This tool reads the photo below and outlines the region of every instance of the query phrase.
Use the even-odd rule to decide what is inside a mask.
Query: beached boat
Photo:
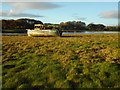
[[[27,29],[27,32],[28,36],[61,36],[62,34],[62,32],[56,29],[45,29],[44,25],[40,24],[36,24],[35,23],[34,28],[33,30],[29,29]]]

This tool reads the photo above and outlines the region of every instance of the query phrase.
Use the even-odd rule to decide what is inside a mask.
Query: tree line
[[[79,21],[69,21],[65,22],[61,22],[60,24],[56,24],[46,23],[44,25],[46,29],[53,29],[53,28],[61,30],[67,30],[65,31],[70,30],[75,30],[86,31],[84,30],[93,31],[118,31],[120,29],[120,25],[119,27],[117,26],[106,26],[102,24],[97,24],[91,23],[87,25],[86,24],[85,22]],[[2,23],[2,31],[6,30],[7,29],[15,29],[17,30],[20,29],[18,30],[23,29],[34,29],[34,24],[43,24],[43,22],[39,20],[30,19],[26,18],[21,18],[23,19],[11,20],[0,20],[0,23]]]
[[[90,31],[119,31],[120,27],[119,25],[119,27],[117,26],[106,26],[103,24],[97,24],[91,23],[87,25],[83,22],[79,21],[70,21],[66,22],[61,22],[59,25],[62,30],[74,30],[87,31],[85,30]]]
[[[2,29],[33,29],[34,28],[34,24],[37,23],[43,24],[41,21],[32,19],[18,19],[16,20],[1,20],[2,24]]]

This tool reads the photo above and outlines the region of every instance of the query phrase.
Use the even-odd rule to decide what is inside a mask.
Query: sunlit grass
[[[2,47],[3,51],[2,61],[3,65],[2,64],[3,72],[2,71],[3,79],[3,88],[29,88],[33,89],[38,88],[90,88],[111,87],[116,88],[120,87],[120,58],[118,54],[118,52],[120,49],[118,45],[118,35],[116,34],[99,34],[93,35],[95,34],[91,35],[63,35],[63,37],[39,37],[17,36],[4,36],[2,37],[3,41]]]

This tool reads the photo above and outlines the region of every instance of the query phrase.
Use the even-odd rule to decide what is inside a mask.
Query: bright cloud
[[[119,0],[25,0],[27,1],[23,0],[5,0],[2,2],[119,2]]]

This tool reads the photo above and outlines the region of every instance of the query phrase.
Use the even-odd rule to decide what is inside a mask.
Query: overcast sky
[[[11,19],[26,18],[30,18],[40,20],[44,23],[58,23],[68,21],[80,21],[78,20],[85,22],[87,24],[91,23],[95,23],[95,24],[99,23],[107,25],[117,25],[118,23],[118,3],[116,2],[30,2],[3,2],[1,8],[2,6],[2,10],[0,12],[1,19]]]

